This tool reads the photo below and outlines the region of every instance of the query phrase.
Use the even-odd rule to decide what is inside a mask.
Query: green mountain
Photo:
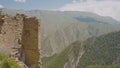
[[[47,57],[41,60],[44,61],[43,66],[43,68],[120,68],[120,53],[119,55],[120,51],[120,31],[117,32],[114,32],[102,35],[98,37],[92,37],[83,42],[79,41],[77,41],[73,43],[64,49],[61,53],[57,54],[52,57],[49,58],[49,60],[45,60],[48,59]]]
[[[119,36],[120,34],[120,30],[119,32],[115,32],[105,35],[100,36],[96,38],[88,39],[86,43],[85,41],[84,48],[86,52],[82,57],[80,60],[78,68],[81,67],[85,67],[89,65],[106,65],[115,64],[120,62],[120,53],[119,55],[120,49],[120,40],[119,42],[120,38]]]
[[[78,40],[82,40],[83,41],[90,37],[95,36],[97,36],[111,32],[120,30],[120,22],[119,22],[115,20],[110,17],[106,17],[100,16],[96,14],[87,12],[72,12],[68,11],[64,12],[56,11],[50,11],[36,10],[32,10],[26,11],[22,10],[8,9],[2,9],[3,13],[12,14],[10,15],[15,15],[17,13],[23,13],[27,15],[28,16],[35,16],[40,20],[41,26],[41,34],[42,32],[41,43],[42,43],[41,46],[42,55],[43,57],[47,56],[51,56],[55,54],[59,53],[66,47],[72,43]]]

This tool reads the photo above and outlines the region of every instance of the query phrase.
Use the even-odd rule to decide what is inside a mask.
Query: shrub
[[[3,54],[0,54],[0,68],[20,68],[20,66],[15,62],[17,61],[15,61],[12,59],[11,59],[7,56]]]

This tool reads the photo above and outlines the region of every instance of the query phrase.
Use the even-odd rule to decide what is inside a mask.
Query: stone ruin
[[[17,62],[21,62],[21,66],[23,66],[23,68],[41,68],[40,57],[40,47],[39,40],[40,42],[39,37],[40,37],[39,30],[40,27],[38,19],[35,18],[37,17],[28,17],[23,14],[16,14],[16,16],[12,16],[5,14],[7,15],[1,15],[0,18],[0,52],[4,53],[8,55],[12,58],[16,60]]]

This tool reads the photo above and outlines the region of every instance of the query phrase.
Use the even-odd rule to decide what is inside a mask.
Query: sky
[[[29,10],[34,9],[46,10],[57,9],[64,5],[72,2],[72,0],[0,0],[0,6],[1,4],[0,8],[2,5],[4,8],[8,8],[21,9]]]
[[[62,11],[80,11],[91,12],[104,16],[109,16],[114,18],[115,19],[120,21],[120,0],[0,0],[0,8],[4,8],[19,9],[29,10],[34,9],[32,10],[36,9],[43,10],[47,10]]]

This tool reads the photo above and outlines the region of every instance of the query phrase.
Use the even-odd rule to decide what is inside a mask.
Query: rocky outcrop
[[[39,34],[40,35],[38,30],[40,26],[38,20],[37,21],[36,17],[28,17],[23,14],[16,14],[16,16],[4,15],[0,16],[0,52],[4,53],[8,55],[10,55],[10,57],[12,57],[16,59],[16,58],[20,61],[21,61],[30,68],[40,68],[41,64],[40,66],[40,47],[39,47],[40,45],[38,41],[39,41],[39,36],[40,38]]]
[[[73,57],[73,58],[68,60],[65,64],[63,68],[77,68],[77,66],[81,57],[82,57],[85,52],[85,50],[83,48],[83,42],[81,42],[80,47],[80,49],[77,56]]]

